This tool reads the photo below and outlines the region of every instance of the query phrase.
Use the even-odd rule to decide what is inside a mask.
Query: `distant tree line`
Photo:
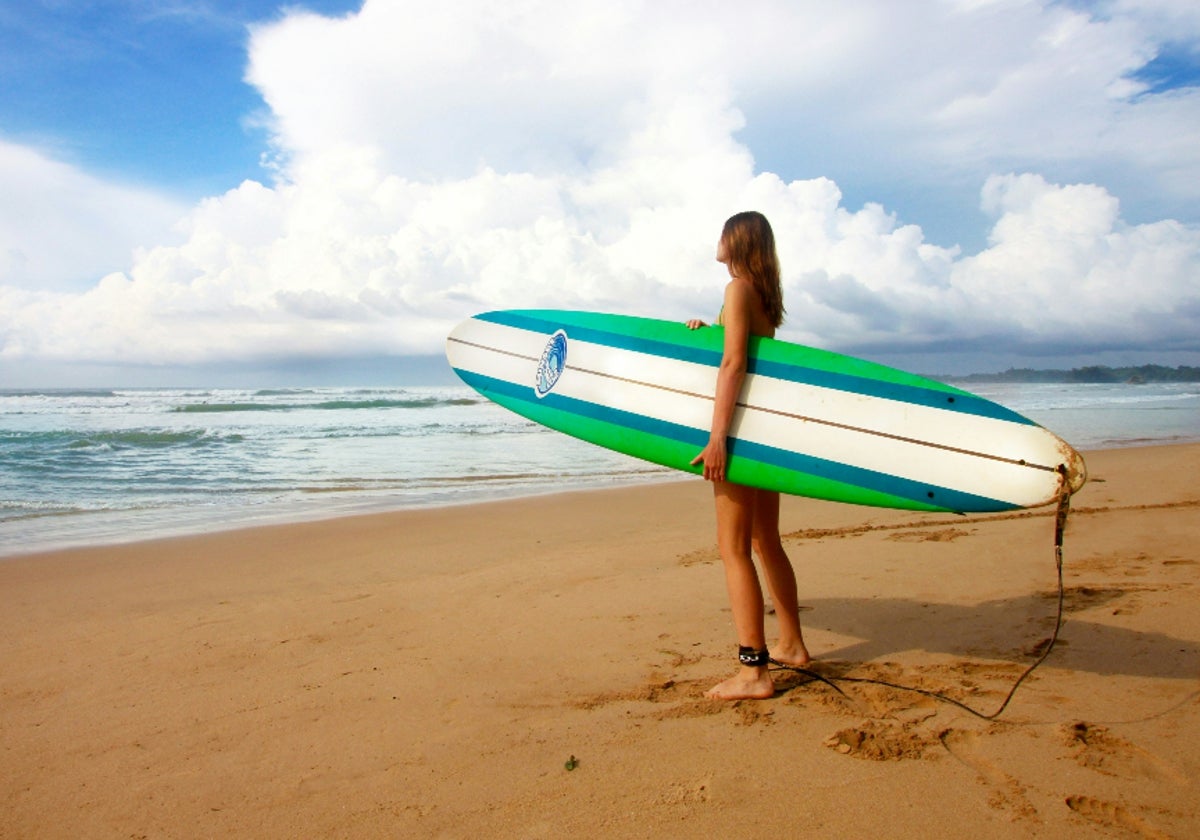
[[[1113,383],[1200,382],[1200,367],[1185,366],[1171,367],[1159,365],[1143,365],[1134,367],[1088,366],[1066,370],[1039,370],[1024,368],[1011,368],[1001,373],[973,374],[962,377],[955,377],[956,381],[977,382],[1052,383],[1081,383],[1094,384]]]

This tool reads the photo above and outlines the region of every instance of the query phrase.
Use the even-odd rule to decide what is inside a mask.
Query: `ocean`
[[[551,432],[484,400],[467,387],[414,388],[152,389],[0,390],[0,556],[59,547],[94,544],[364,512],[473,502],[526,495],[672,479],[680,474]],[[1200,383],[1140,384],[975,384],[969,389],[1032,418],[1083,450],[1200,440]]]

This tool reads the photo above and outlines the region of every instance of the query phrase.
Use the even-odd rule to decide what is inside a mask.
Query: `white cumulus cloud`
[[[188,211],[184,205],[146,189],[111,183],[51,157],[35,149],[0,140],[0,287],[79,289],[95,284],[99,271],[121,269],[129,265],[136,244],[154,244],[176,238],[172,225]]]
[[[534,306],[599,309],[681,319],[714,314],[724,278],[712,255],[722,221],[735,211],[756,207],[772,218],[784,263],[789,338],[844,350],[881,353],[940,347],[1062,353],[1116,349],[1200,352],[1200,225],[1146,213],[1158,195],[1173,208],[1200,204],[1200,97],[1194,88],[1153,93],[1135,76],[1173,32],[1163,21],[1194,21],[1185,4],[1105,4],[1103,17],[1067,5],[1031,2],[843,3],[554,2],[417,4],[403,0],[368,0],[360,13],[335,20],[298,12],[252,32],[247,75],[270,107],[280,177],[268,183],[247,182],[181,213],[175,241],[146,242],[124,265],[107,264],[87,284],[36,283],[8,268],[0,283],[0,358],[184,364],[307,356],[436,353],[453,322],[483,309]],[[857,175],[894,170],[897,183],[973,185],[987,245],[974,251],[928,240],[917,219],[903,220],[879,201],[848,208],[836,178],[819,171],[793,178],[763,164],[787,154]],[[4,218],[0,234],[37,254],[54,226]],[[1132,222],[1117,189],[1135,180],[1141,185]],[[147,197],[127,194],[111,199],[128,215]]]

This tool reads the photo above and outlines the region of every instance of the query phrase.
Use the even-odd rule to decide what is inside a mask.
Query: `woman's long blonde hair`
[[[781,281],[781,272],[772,229],[764,214],[754,211],[747,211],[732,216],[725,223],[722,236],[730,266],[735,276],[748,280],[757,292],[770,322],[775,327],[779,327],[784,319],[783,295]]]

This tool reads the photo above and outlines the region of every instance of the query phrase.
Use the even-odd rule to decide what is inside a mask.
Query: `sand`
[[[0,559],[0,837],[13,838],[728,836],[1200,837],[1200,445],[1088,452],[1092,481],[1075,497],[1065,545],[1066,619],[1059,642],[998,719],[988,720],[926,694],[779,672],[775,699],[733,703],[708,701],[702,692],[734,670],[735,644],[715,544],[710,489],[697,480],[434,510],[401,512]],[[1053,632],[1056,600],[1052,510],[968,518],[889,511],[785,498],[782,527],[798,574],[814,671],[826,677],[878,678],[944,695],[991,714]]]

